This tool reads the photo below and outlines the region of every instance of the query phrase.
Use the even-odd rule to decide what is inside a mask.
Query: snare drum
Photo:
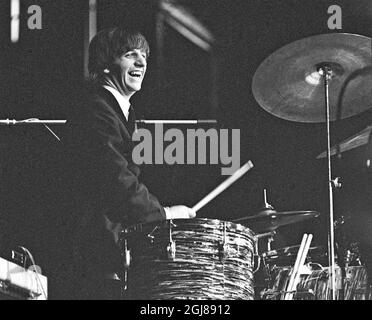
[[[294,296],[294,300],[331,300],[332,298],[329,271],[328,267],[324,268],[319,265],[311,265],[306,267],[309,272],[302,273]],[[366,270],[364,266],[354,266],[346,268],[346,272],[344,294],[344,300],[370,300]],[[269,287],[262,294],[264,300],[282,300],[284,298],[293,267],[275,267],[272,271],[272,281]],[[336,300],[340,300],[341,296],[342,284],[341,269],[336,266]]]
[[[120,240],[125,263],[125,276],[126,280],[125,299],[147,299],[151,300],[162,299],[214,299],[245,299],[254,300],[253,269],[255,241],[253,232],[242,225],[224,221],[198,218],[196,219],[178,220],[136,225],[123,231]]]

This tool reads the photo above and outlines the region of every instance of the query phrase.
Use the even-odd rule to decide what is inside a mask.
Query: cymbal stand
[[[328,175],[329,206],[329,224],[328,247],[328,252],[331,278],[332,300],[336,300],[336,290],[335,259],[335,255],[334,224],[334,215],[333,192],[333,187],[335,182],[332,179],[331,153],[330,124],[330,110],[329,87],[329,82],[332,76],[332,70],[330,65],[324,62],[318,69],[319,74],[323,77],[324,81],[325,95],[326,119],[327,133],[327,153]]]

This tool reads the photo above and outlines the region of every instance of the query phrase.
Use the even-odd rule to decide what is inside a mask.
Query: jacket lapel
[[[128,122],[124,115],[122,110],[121,109],[119,104],[111,92],[102,87],[99,87],[98,90],[98,94],[107,101],[107,102],[113,109],[118,116],[123,122],[127,127]]]

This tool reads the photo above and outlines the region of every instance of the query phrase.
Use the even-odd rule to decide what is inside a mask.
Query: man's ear
[[[120,72],[120,68],[117,64],[111,63],[107,65],[106,66],[103,70],[103,73],[106,74],[116,75],[118,71],[119,72]]]

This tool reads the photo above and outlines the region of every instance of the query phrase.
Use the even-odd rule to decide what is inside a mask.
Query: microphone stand
[[[68,121],[66,120],[42,120],[35,118],[29,118],[31,119],[20,120],[10,119],[0,120],[0,125],[8,125],[27,124],[64,124]]]
[[[41,120],[37,118],[31,118],[23,120],[7,119],[0,119],[0,125],[15,125],[34,124],[41,124],[59,141],[61,140],[60,139],[57,135],[48,125],[49,124],[64,124],[68,121],[66,120]]]

